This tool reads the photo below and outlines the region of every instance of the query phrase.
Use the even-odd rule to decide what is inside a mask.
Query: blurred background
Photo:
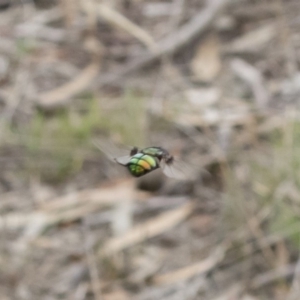
[[[298,300],[300,293],[300,117],[299,110],[300,88],[300,2],[296,0],[85,0],[0,0],[0,299],[138,300],[247,300],[270,299]],[[130,147],[163,146],[182,162],[190,180],[167,179],[159,169],[139,179],[131,177],[125,168],[112,162],[92,144],[99,140],[111,157],[127,154]]]

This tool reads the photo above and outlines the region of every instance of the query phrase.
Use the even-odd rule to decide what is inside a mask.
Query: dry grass
[[[39,1],[0,6],[0,291],[1,299],[60,299],[135,300],[252,299],[297,300],[299,295],[300,205],[300,152],[298,100],[300,95],[300,67],[299,4],[296,0],[240,1],[109,1],[101,4],[98,0],[59,1],[51,3]],[[106,145],[122,144],[130,146],[161,145],[189,165],[196,178],[189,181],[178,181],[164,177],[159,170],[139,179],[130,178],[125,169],[107,160],[91,143],[96,140],[108,141]]]

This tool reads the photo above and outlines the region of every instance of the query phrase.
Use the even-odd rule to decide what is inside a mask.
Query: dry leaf
[[[189,102],[196,107],[203,108],[209,107],[210,106],[216,103],[220,99],[221,93],[217,88],[212,87],[210,88],[205,88],[191,89],[186,91],[186,95]]]
[[[111,292],[112,293],[103,294],[103,300],[127,300],[132,299],[128,293],[122,289],[123,290],[119,289],[119,290]]]
[[[240,299],[243,300],[258,300],[258,298],[248,294],[246,295],[245,295]]]
[[[208,36],[205,40],[201,41],[198,49],[191,63],[191,68],[196,80],[201,81],[210,82],[214,80],[219,73],[222,65],[220,55],[220,49],[218,37],[214,33],[213,35]]]

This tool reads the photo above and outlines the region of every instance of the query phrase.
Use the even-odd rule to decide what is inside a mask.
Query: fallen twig
[[[116,26],[126,31],[143,43],[151,52],[155,52],[157,46],[154,40],[150,34],[140,27],[132,22],[124,16],[115,10],[114,10],[110,7],[104,4],[98,4],[96,7],[98,16],[104,19],[115,26]]]
[[[251,283],[251,288],[256,289],[264,287],[266,285],[273,283],[273,282],[293,275],[294,274],[296,265],[294,264],[290,264],[279,268],[270,270],[255,277]]]
[[[245,61],[240,59],[234,59],[231,63],[231,67],[235,74],[239,77],[249,85],[253,93],[256,102],[256,106],[261,112],[265,112],[267,108],[269,101],[269,94],[265,86],[264,79],[260,71],[253,66],[249,64]]]
[[[210,256],[203,260],[199,262],[175,271],[160,275],[158,275],[153,278],[153,282],[158,285],[172,284],[178,282],[189,279],[194,276],[207,273],[215,267],[224,259],[226,252],[229,246],[224,244],[215,249],[215,250]]]
[[[100,280],[99,272],[97,268],[97,263],[95,258],[95,254],[93,248],[93,242],[89,227],[85,219],[83,221],[83,225],[84,245],[87,263],[91,280],[91,284],[94,296],[96,300],[100,300],[103,299],[102,294]]]
[[[163,233],[172,228],[189,216],[192,213],[194,206],[191,202],[180,207],[162,214],[142,224],[138,224],[125,234],[121,236],[115,237],[112,238],[99,248],[98,254],[102,257],[112,255],[120,251],[143,241]]]
[[[213,299],[214,300],[226,300],[239,299],[243,299],[245,298],[241,298],[244,288],[244,286],[240,283],[235,283],[234,285],[230,286],[227,290],[222,292],[222,295],[219,296]]]
[[[119,79],[132,72],[140,69],[147,66],[152,63],[158,60],[163,56],[173,53],[177,51],[186,45],[207,30],[211,24],[214,20],[216,16],[227,4],[230,0],[214,0],[206,2],[208,3],[206,7],[192,19],[188,23],[184,25],[175,32],[166,37],[165,39],[157,43],[157,51],[154,53],[148,53],[142,54],[140,58],[124,66],[123,69],[119,70],[117,74],[101,76],[97,84],[104,85],[108,85],[113,83]]]
[[[290,291],[287,299],[290,300],[297,300],[299,296],[300,292],[300,258],[299,258],[296,264],[295,269],[294,276]]]
[[[99,70],[100,64],[96,59],[89,65],[77,76],[72,80],[61,86],[50,91],[45,92],[39,95],[37,99],[37,105],[45,109],[54,109],[62,106],[67,104],[70,99],[80,92],[81,92],[88,88],[90,84],[97,75]]]

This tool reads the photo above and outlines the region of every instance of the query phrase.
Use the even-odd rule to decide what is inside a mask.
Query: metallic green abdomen
[[[144,175],[149,172],[159,167],[157,160],[153,157],[149,155],[141,153],[138,153],[131,157],[131,158],[127,165],[128,169],[133,176],[138,177]]]

